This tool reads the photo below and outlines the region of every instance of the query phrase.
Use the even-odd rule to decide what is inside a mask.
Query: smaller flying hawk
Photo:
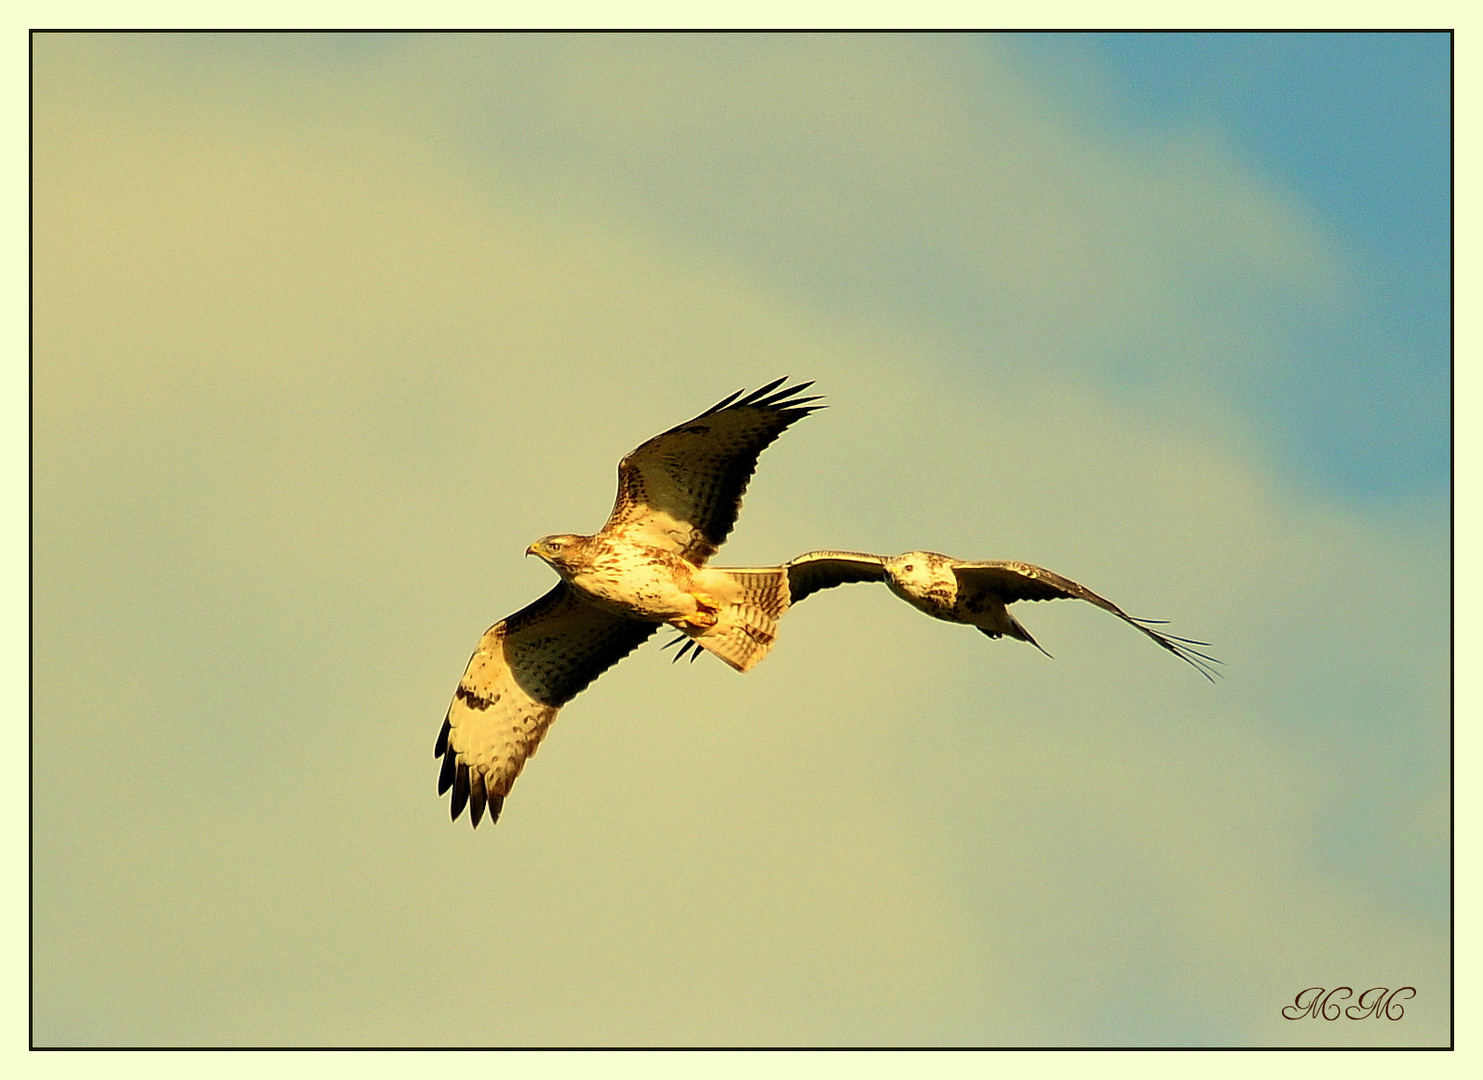
[[[946,621],[973,625],[990,638],[1010,637],[1030,644],[1046,652],[1006,607],[1018,601],[1082,599],[1115,615],[1193,667],[1213,682],[1219,660],[1201,651],[1209,643],[1176,637],[1151,628],[1158,621],[1133,618],[1113,603],[1072,580],[1040,567],[1017,561],[965,561],[926,551],[913,551],[890,557],[863,553],[825,550],[806,553],[787,563],[792,605],[816,591],[854,582],[882,580],[893,593],[927,615]],[[676,660],[693,646],[688,641],[676,656]]]

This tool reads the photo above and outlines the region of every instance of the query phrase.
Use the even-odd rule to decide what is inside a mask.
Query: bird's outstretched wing
[[[887,574],[882,557],[866,553],[826,550],[804,553],[786,563],[790,590],[790,603],[795,604],[815,592],[849,583],[886,580]]]
[[[1084,600],[1115,615],[1191,665],[1213,682],[1219,660],[1199,650],[1210,643],[1175,637],[1151,628],[1148,624],[1156,620],[1141,620],[1129,615],[1112,602],[1071,580],[1041,567],[1021,562],[997,561],[957,562],[953,568],[959,583],[960,596],[970,596],[976,591],[994,593],[1005,603],[1071,598]]]
[[[560,708],[597,677],[648,638],[659,626],[606,613],[582,601],[564,581],[532,604],[489,628],[472,656],[451,703],[434,752],[442,761],[438,794],[452,789],[451,816],[455,821],[469,805],[472,825],[478,827],[487,805],[491,821],[497,820],[504,800],[527,759],[532,756]]]
[[[670,550],[698,566],[707,560],[731,532],[759,454],[789,426],[822,406],[809,405],[819,397],[798,397],[812,382],[778,389],[786,379],[779,379],[743,397],[740,390],[696,417],[643,443],[620,462],[617,499],[603,532]]]

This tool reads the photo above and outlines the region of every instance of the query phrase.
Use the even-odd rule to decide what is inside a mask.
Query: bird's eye
[[[563,542],[558,540],[552,540],[547,542],[547,548],[553,551],[562,549]]]
[[[907,563],[903,568],[904,572],[914,572],[914,564]]]

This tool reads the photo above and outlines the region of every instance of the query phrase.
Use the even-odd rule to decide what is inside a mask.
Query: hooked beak
[[[533,543],[532,545],[528,546],[525,552],[526,557],[537,554],[536,547]]]

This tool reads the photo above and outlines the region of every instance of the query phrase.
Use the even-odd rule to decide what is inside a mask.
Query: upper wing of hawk
[[[487,804],[492,821],[497,820],[504,800],[527,759],[532,756],[560,708],[598,676],[652,635],[659,626],[606,613],[579,599],[564,581],[533,603],[488,629],[470,660],[447,713],[434,754],[444,760],[439,781],[439,795],[452,788],[451,816],[456,820],[468,804],[473,825],[478,826]]]
[[[818,396],[798,397],[812,382],[779,389],[781,378],[743,397],[739,390],[691,420],[644,442],[620,462],[617,499],[603,532],[669,550],[698,566],[704,564],[731,532],[759,454],[790,425],[822,406],[809,406]]]
[[[1157,620],[1141,620],[1129,615],[1112,602],[1071,580],[1041,567],[1017,561],[954,561],[953,570],[959,582],[960,595],[971,595],[975,591],[992,592],[1006,603],[1071,598],[1084,600],[1115,615],[1191,665],[1213,682],[1212,665],[1221,662],[1194,648],[1208,643],[1172,636],[1151,628],[1148,624]]]

